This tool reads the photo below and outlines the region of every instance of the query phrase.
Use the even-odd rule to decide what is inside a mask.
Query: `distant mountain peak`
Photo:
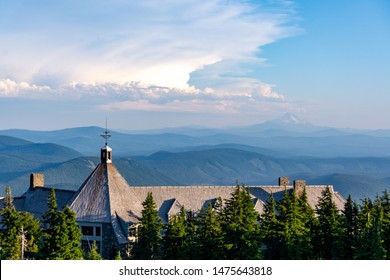
[[[270,122],[278,124],[289,125],[307,125],[310,123],[305,120],[302,119],[291,113],[287,113],[282,116],[282,117],[274,119],[275,120],[270,121]]]

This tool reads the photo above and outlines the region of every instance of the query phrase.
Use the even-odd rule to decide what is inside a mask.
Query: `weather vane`
[[[109,134],[109,132],[107,128],[107,118],[106,121],[106,128],[104,132],[103,132],[104,134],[99,135],[105,139],[105,144],[106,146],[108,145],[107,141],[108,143],[108,138],[112,137],[111,136],[111,134]]]

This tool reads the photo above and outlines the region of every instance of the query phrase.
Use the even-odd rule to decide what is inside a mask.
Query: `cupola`
[[[111,136],[106,127],[106,129],[101,136],[102,137],[105,139],[105,145],[101,150],[101,162],[104,163],[112,163],[112,147],[111,149],[108,145],[108,138],[112,137]]]
[[[104,163],[112,163],[112,150],[108,145],[104,145],[106,146],[101,149],[101,162]]]

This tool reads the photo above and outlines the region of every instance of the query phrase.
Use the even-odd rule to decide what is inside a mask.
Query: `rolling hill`
[[[279,118],[255,125],[240,127],[212,128],[190,127],[171,128],[143,131],[111,131],[110,146],[115,147],[115,154],[122,157],[131,156],[146,156],[163,150],[171,152],[197,150],[201,147],[208,146],[208,147],[224,145],[238,145],[249,146],[268,150],[267,155],[278,156],[282,154],[286,156],[335,157],[381,157],[390,156],[390,130],[363,130],[341,129],[317,126],[313,125],[289,113]],[[103,128],[91,126],[85,127],[70,128],[52,131],[37,131],[14,129],[0,131],[0,134],[23,139],[36,143],[54,143],[77,151],[86,156],[95,156],[102,145],[102,140],[99,136],[104,132]]]
[[[180,182],[190,185],[231,185],[238,181],[248,185],[276,185],[278,177],[287,176],[293,179],[305,179],[308,184],[333,184],[337,190],[345,197],[349,194],[358,199],[367,196],[371,197],[389,188],[386,179],[390,173],[390,158],[378,158],[372,157],[364,158],[275,158],[254,152],[231,149],[214,149],[208,150],[173,153],[167,152],[159,152],[148,157],[135,158],[150,168],[156,169]]]
[[[114,161],[116,166],[131,185],[232,185],[237,180],[248,185],[276,185],[278,176],[288,176],[292,179],[305,179],[310,184],[332,184],[344,196],[351,194],[358,199],[367,196],[372,197],[386,189],[390,184],[390,130],[361,130],[343,129],[315,126],[290,114],[286,114],[280,118],[251,126],[219,128],[187,127],[138,131],[113,131],[108,143],[113,149]],[[77,189],[97,164],[99,151],[104,141],[99,137],[105,129],[91,126],[49,131],[36,131],[16,129],[0,131],[0,197],[7,183],[14,187],[14,193],[21,194],[28,185],[28,175],[32,172],[45,172],[47,185],[70,189]]]
[[[80,157],[65,162],[46,165],[43,165],[30,171],[15,173],[13,178],[4,183],[0,182],[0,196],[3,196],[6,185],[11,186],[14,197],[15,196],[23,194],[27,189],[29,185],[29,176],[31,172],[45,173],[45,186],[62,189],[77,190],[88,177],[101,160],[96,157]],[[135,185],[139,186],[146,185],[179,185],[176,181],[157,171],[158,170],[151,169],[136,161],[124,159],[115,159],[115,165],[130,185]],[[3,176],[0,173],[0,178]]]

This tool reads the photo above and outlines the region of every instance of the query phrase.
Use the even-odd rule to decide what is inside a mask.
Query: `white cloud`
[[[51,90],[50,87],[46,86],[38,86],[34,84],[30,85],[29,83],[25,82],[19,82],[19,83],[9,79],[3,79],[5,80],[0,80],[0,97],[15,97],[23,95],[28,97],[28,93],[30,93],[34,96],[38,96],[37,95],[42,93],[43,92],[47,92]]]
[[[0,97],[28,98],[29,99],[49,99],[61,101],[75,100],[77,103],[87,105],[98,110],[113,111],[129,111],[133,110],[144,111],[169,112],[194,112],[201,113],[212,112],[235,113],[255,111],[260,105],[277,102],[284,103],[285,101],[283,96],[273,91],[272,86],[249,79],[244,79],[228,84],[229,89],[223,88],[207,88],[202,90],[192,87],[188,87],[184,89],[164,87],[136,82],[122,84],[112,83],[81,83],[73,82],[56,88],[52,88],[48,86],[39,86],[25,82],[18,83],[9,79],[5,80],[0,80]]]
[[[238,61],[256,56],[260,47],[291,34],[291,29],[285,26],[286,10],[270,10],[246,1],[223,1],[219,0],[201,1],[121,1],[94,1],[94,6],[82,1],[58,1],[50,5],[21,5],[13,11],[15,15],[8,16],[1,24],[7,24],[9,30],[2,35],[0,53],[4,54],[0,63],[0,77],[10,77],[14,80],[38,84],[50,77],[51,81],[87,83],[126,83],[134,81],[176,88],[186,88],[191,73],[204,67],[226,59]]]
[[[189,0],[185,1],[168,0],[164,1],[94,1],[93,7],[85,1],[56,1],[49,5],[40,3],[28,4],[15,0],[17,7],[12,11],[5,9],[0,26],[2,32],[0,47],[0,98],[48,99],[66,103],[70,106],[74,104],[90,112],[103,110],[107,113],[132,111],[165,112],[209,113],[250,115],[290,107],[289,101],[284,95],[275,91],[275,86],[248,75],[252,69],[264,63],[265,59],[259,57],[260,47],[295,33],[287,24],[290,10],[284,8],[269,10],[253,2],[212,0],[208,1]],[[73,107],[68,112],[75,112]]]

